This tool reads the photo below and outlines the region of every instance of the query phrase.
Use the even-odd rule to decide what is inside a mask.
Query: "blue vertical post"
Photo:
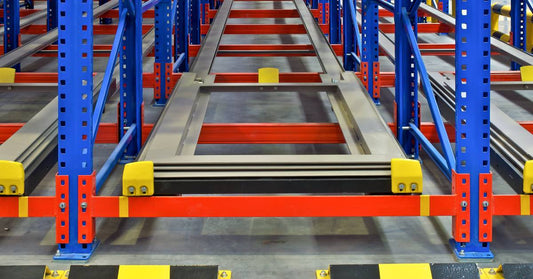
[[[142,112],[143,98],[142,75],[142,1],[138,0],[132,1],[120,1],[119,6],[120,13],[127,9],[128,13],[126,20],[127,23],[125,28],[120,56],[120,67],[121,71],[120,92],[119,129],[119,134],[121,138],[127,131],[132,124],[137,124],[138,129],[133,139],[126,149],[122,157],[123,162],[133,161],[140,150],[142,143]]]
[[[517,48],[524,50],[526,50],[526,36],[527,8],[525,0],[511,0],[511,40],[513,45]],[[520,66],[517,62],[512,62],[511,67],[512,70],[519,70]]]
[[[24,2],[26,10],[27,9],[34,9],[34,1],[32,0],[25,0]]]
[[[183,1],[178,1],[177,6],[176,12],[175,33],[174,39],[175,55],[174,62],[178,61],[180,56],[183,55],[183,62],[179,65],[178,70],[180,72],[186,72],[189,70],[188,59],[189,52],[188,48],[189,44],[189,14],[190,0],[185,0]]]
[[[341,39],[341,13],[340,0],[329,0],[329,22],[330,26],[329,31],[329,36],[330,44],[339,44],[342,42]]]
[[[59,14],[58,51],[58,170],[56,190],[60,194],[55,196],[65,201],[58,204],[58,217],[56,217],[56,229],[59,246],[55,259],[68,260],[87,260],[96,246],[94,238],[89,236],[83,239],[84,234],[79,234],[83,224],[79,224],[79,214],[84,206],[79,203],[80,179],[84,176],[94,175],[93,168],[92,111],[93,94],[93,1],[59,1],[58,6]]]
[[[361,71],[363,82],[369,94],[377,105],[380,101],[379,73],[380,69],[379,64],[379,44],[378,33],[379,23],[378,6],[376,2],[372,0],[362,0],[362,39],[361,62]]]
[[[344,68],[349,71],[356,71],[356,60],[352,54],[356,50],[355,32],[355,28],[357,28],[353,23],[352,15],[350,11],[350,1],[354,0],[343,0],[342,11],[343,9],[343,36],[344,40],[343,47],[343,60]]]
[[[191,16],[191,33],[190,38],[191,44],[200,44],[201,38],[201,5],[200,0],[190,0],[192,5],[190,14]]]
[[[329,0],[318,0],[318,8],[320,16],[319,15],[318,22],[322,24],[326,24],[327,18],[328,18],[328,14],[327,10],[329,7],[328,2],[329,4]]]
[[[486,225],[491,223],[491,214],[485,217],[487,208],[490,210],[492,201],[488,201],[486,207],[480,205],[480,199],[493,194],[490,187],[480,192],[480,187],[485,181],[479,177],[490,175],[490,63],[491,52],[490,34],[491,1],[463,0],[456,2],[456,30],[455,37],[457,54],[455,63],[456,75],[456,95],[455,100],[456,120],[456,173],[469,175],[470,200],[465,209],[470,213],[470,226],[469,241],[461,242],[455,242],[455,253],[460,258],[492,258],[493,256],[489,248],[492,229]]]
[[[49,31],[58,27],[58,15],[57,4],[58,0],[47,0],[47,30]]]
[[[318,9],[318,0],[310,0],[311,2],[311,9]]]
[[[113,21],[112,18],[100,18],[99,22],[101,23],[99,24],[112,24]],[[99,5],[102,5],[110,1],[111,0],[99,0]]]
[[[201,23],[204,24],[209,24],[208,14],[210,5],[209,0],[200,0],[201,10]]]
[[[418,158],[419,151],[418,142],[414,136],[405,127],[409,127],[410,122],[418,126],[418,81],[414,58],[412,51],[410,48],[407,36],[404,33],[403,28],[396,27],[395,30],[395,93],[396,119],[396,128],[398,141],[403,148],[407,155],[413,158]],[[393,4],[395,5],[394,14],[394,20],[398,26],[402,21],[402,9],[410,10],[411,1],[407,0],[398,0]],[[416,12],[410,15],[410,20],[416,34],[417,17]]]
[[[449,4],[449,0],[440,0],[439,3],[439,4],[441,7],[441,11],[447,14],[451,13],[450,12]]]
[[[4,12],[4,54],[18,47],[19,45],[20,23],[20,4],[18,0],[3,0]],[[13,67],[18,71],[20,71],[20,64],[18,64]]]
[[[155,94],[155,105],[164,105],[166,102],[171,92],[171,77],[173,65],[172,56],[172,31],[171,14],[167,11],[171,10],[171,0],[161,0],[155,7],[155,55],[154,72],[156,77]]]

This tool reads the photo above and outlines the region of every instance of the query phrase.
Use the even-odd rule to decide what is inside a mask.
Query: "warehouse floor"
[[[329,264],[356,263],[455,262],[448,243],[451,233],[451,217],[378,217],[374,218],[217,218],[99,219],[97,225],[97,238],[101,243],[87,264],[155,264],[188,265],[219,265],[221,269],[232,269],[234,278],[313,278],[315,269],[326,269]],[[272,95],[251,95],[244,98],[228,93],[213,95],[205,122],[326,122],[335,120],[323,96],[307,96],[289,92]],[[56,250],[54,220],[48,219],[0,219],[0,261],[1,265],[20,264],[47,264],[52,268],[63,269],[78,262],[63,262],[51,261]],[[483,265],[495,266],[499,263],[533,262],[533,217],[498,217],[494,219],[494,240],[491,246],[496,260]],[[277,67],[282,72],[315,72],[320,70],[317,60],[311,57],[263,57],[235,58],[217,58],[212,72],[256,72],[258,67]],[[346,151],[341,145],[235,145],[231,146],[207,145],[197,148],[197,154],[279,154],[302,153],[341,153]],[[23,122],[29,119],[28,111],[34,113],[47,102],[47,98],[53,98],[54,92],[41,93],[47,89],[41,89],[36,92],[14,92],[0,91],[1,122]],[[532,102],[533,96],[527,92],[505,92],[492,95],[492,99],[503,110],[517,120],[533,120]],[[424,174],[424,194],[450,193],[451,185],[427,156],[422,154]],[[254,37],[243,35],[224,35],[223,43],[306,43],[307,37],[299,35],[267,35]],[[56,71],[54,60],[31,57],[22,66],[40,71]],[[101,192],[105,195],[117,195],[121,192],[120,183],[121,167],[117,167]],[[425,57],[429,71],[453,70],[452,59]],[[386,121],[391,121],[393,90],[383,89],[380,111]],[[53,195],[55,169],[52,169],[33,194],[37,195]],[[113,149],[113,145],[98,145],[95,149],[95,170],[99,168]],[[291,8],[291,3],[256,3],[236,2],[239,8]],[[512,193],[511,188],[496,172],[493,185],[496,193]],[[276,19],[254,20],[249,19],[238,21],[244,23],[293,23],[296,19]],[[146,105],[146,123],[155,122],[161,109]],[[109,103],[102,122],[115,122],[116,105]],[[431,42],[452,41],[448,36],[424,35],[421,39]],[[394,71],[393,65],[383,56],[382,71]],[[95,71],[103,71],[106,61],[102,59],[95,59]],[[505,61],[493,62],[493,70],[506,70]],[[147,105],[152,99],[152,90],[145,90],[145,101]],[[428,111],[423,109],[423,121],[431,121]],[[148,59],[145,70],[150,72],[153,61]]]

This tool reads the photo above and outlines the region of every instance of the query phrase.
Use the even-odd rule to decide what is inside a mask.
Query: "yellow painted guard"
[[[276,68],[261,68],[259,69],[258,70],[258,82],[261,83],[279,83],[279,70]]]
[[[480,279],[504,279],[502,268],[501,265],[500,267],[495,269],[493,268],[481,268],[480,271]]]
[[[142,161],[140,162],[135,162],[126,164],[124,168],[123,177],[123,196],[152,196],[154,193],[154,171],[153,162],[149,161]]]
[[[427,264],[379,264],[380,279],[395,279],[399,278],[420,279],[432,279],[432,275],[430,265],[426,263]]]
[[[218,279],[231,279],[232,274],[230,270],[219,270],[218,275]]]
[[[521,215],[531,215],[531,196],[529,195],[520,195],[520,201],[521,211]]]
[[[146,266],[140,265],[120,265],[118,274],[117,279],[144,279],[148,278],[155,279],[170,279],[170,265],[163,265],[159,266],[155,265]]]
[[[531,66],[523,66],[520,68],[521,76],[521,80],[524,81],[533,81],[533,66],[529,65]]]
[[[530,160],[525,163],[523,173],[523,192],[529,194],[533,193],[533,160]]]
[[[24,218],[24,217],[28,217],[28,197],[20,197],[18,198],[19,202],[19,217]]]
[[[15,69],[13,68],[0,68],[0,83],[14,83],[15,81]]]
[[[129,217],[129,206],[128,197],[122,196],[120,197],[119,198],[119,217],[121,218],[125,218]]]
[[[0,195],[23,195],[24,191],[24,181],[25,177],[24,168],[22,164],[18,162],[8,161],[4,161],[0,160]]]
[[[398,159],[396,158],[391,160],[391,189],[393,193],[422,193],[423,189],[423,179],[421,166],[419,160],[403,159]]]
[[[430,216],[430,196],[428,195],[421,195],[420,198],[420,216]]]
[[[318,279],[330,279],[330,274],[329,270],[316,270],[315,273],[315,278]]]

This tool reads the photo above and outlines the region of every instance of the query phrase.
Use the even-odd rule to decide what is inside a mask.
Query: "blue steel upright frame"
[[[331,44],[338,44],[342,43],[341,24],[341,9],[340,0],[329,0],[329,40]]]
[[[49,31],[58,27],[58,10],[57,8],[58,0],[47,0],[47,30]]]
[[[511,18],[511,41],[514,46],[522,50],[527,51],[526,46],[527,15],[527,11],[526,0],[511,0],[511,12],[510,10]],[[511,70],[519,70],[520,66],[517,62],[511,62]]]
[[[171,12],[172,0],[161,0],[155,7],[155,61],[154,65],[155,81],[155,105],[164,105],[170,96],[171,90],[171,76],[173,67],[172,54],[172,31]]]
[[[177,3],[175,19],[174,36],[174,51],[175,55],[174,60],[174,72],[178,71],[181,72],[187,72],[189,69],[189,31],[190,27],[189,22],[189,14],[190,0],[185,0],[181,1],[176,1]]]
[[[4,54],[18,47],[20,42],[19,33],[20,35],[20,4],[18,0],[3,0],[4,14],[4,39]],[[20,71],[20,64],[18,64],[13,67],[18,71]]]
[[[379,41],[378,37],[379,33],[378,28],[379,26],[378,3],[372,0],[362,0],[362,39],[361,62],[361,72],[363,83],[367,89],[368,92],[376,104],[380,104],[380,97],[379,75],[380,71],[379,58]]]

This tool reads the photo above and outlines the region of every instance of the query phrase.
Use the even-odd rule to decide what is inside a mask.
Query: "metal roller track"
[[[0,145],[0,160],[18,161],[23,164],[25,171],[25,195],[29,195],[35,188],[44,176],[57,161],[57,120],[58,102],[56,97],[5,142]],[[153,29],[143,36],[143,58],[148,55],[153,47],[155,33]],[[97,74],[94,79],[93,87],[94,105],[103,81],[103,74]],[[3,84],[0,88],[13,87],[9,90],[20,90],[22,93],[25,87],[17,84]],[[116,83],[113,81],[109,90],[109,97],[117,90]],[[115,71],[115,77],[119,73],[117,64]],[[57,84],[50,84],[57,87]]]
[[[57,28],[49,31],[48,33],[38,36],[30,41],[19,47],[11,51],[0,57],[0,67],[12,67],[17,64],[21,62],[24,58],[28,57],[36,53],[42,49],[55,42],[58,38],[58,32]],[[95,8],[93,13],[93,17],[97,18],[106,12],[112,9],[118,5],[118,0],[113,0]]]
[[[298,84],[290,83],[268,84],[215,84],[213,75],[209,74],[234,0],[225,0],[218,11],[207,36],[189,73],[183,74],[137,160],[154,161],[156,194],[209,193],[324,193],[355,192],[390,193],[390,162],[392,158],[405,158],[404,154],[390,130],[382,119],[363,86],[353,73],[344,71],[334,52],[302,0],[294,1],[323,70],[321,83]],[[345,138],[350,154],[344,155],[195,155],[196,146],[207,109],[210,94],[216,92],[230,92],[244,94],[251,92],[297,92],[301,94],[326,92]]]

